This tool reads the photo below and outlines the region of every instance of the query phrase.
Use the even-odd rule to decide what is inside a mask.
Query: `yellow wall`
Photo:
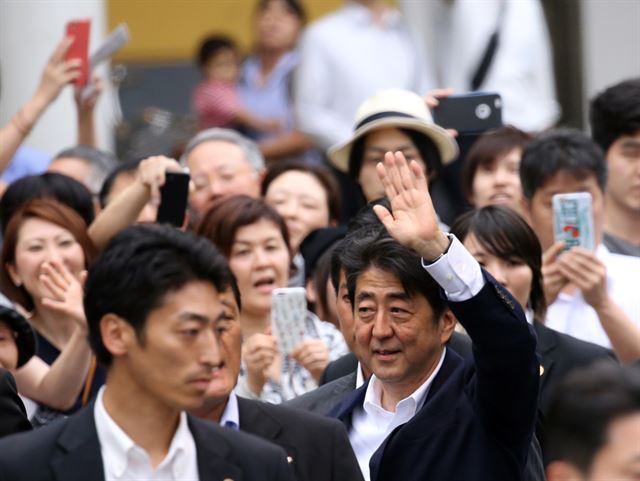
[[[251,47],[251,25],[253,13],[257,0],[107,0],[109,31],[122,22],[127,22],[132,40],[114,57],[118,61],[159,61],[191,59],[201,39],[208,33],[222,33],[232,36],[246,52]],[[304,3],[309,19],[313,19],[336,8],[342,4],[342,0],[308,0]]]

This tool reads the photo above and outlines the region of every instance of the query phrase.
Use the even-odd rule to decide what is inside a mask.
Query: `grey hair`
[[[89,146],[85,145],[77,145],[60,151],[52,160],[64,158],[77,158],[86,161],[90,166],[90,173],[84,183],[94,195],[99,192],[104,181],[111,171],[117,167],[120,162],[112,153]]]
[[[187,159],[191,152],[199,145],[208,141],[225,141],[237,145],[242,151],[246,159],[257,172],[262,172],[265,168],[265,160],[256,143],[248,138],[231,129],[219,128],[211,128],[200,132],[193,137],[188,143],[180,159],[180,163],[186,167],[187,165]]]

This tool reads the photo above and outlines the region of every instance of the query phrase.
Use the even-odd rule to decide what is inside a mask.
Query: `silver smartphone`
[[[561,240],[565,242],[565,250],[578,246],[591,250],[595,250],[595,235],[593,222],[592,201],[591,193],[586,192],[575,192],[577,193],[557,194],[552,197],[552,202],[554,217],[554,236],[556,241]]]

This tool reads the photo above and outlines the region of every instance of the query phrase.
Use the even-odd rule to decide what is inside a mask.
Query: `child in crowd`
[[[275,119],[263,119],[255,117],[242,108],[236,88],[240,72],[240,54],[236,45],[230,38],[224,36],[216,35],[205,38],[200,47],[197,58],[197,63],[203,78],[195,90],[191,101],[192,109],[197,115],[199,129],[205,129],[213,127],[224,127],[228,128],[245,127],[262,132],[277,131],[280,127],[279,121]]]

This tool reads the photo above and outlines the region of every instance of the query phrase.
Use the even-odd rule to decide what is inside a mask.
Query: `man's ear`
[[[114,358],[126,355],[134,344],[139,344],[137,338],[135,331],[132,325],[120,317],[112,313],[108,313],[101,318],[100,323],[100,329],[102,342],[105,348]]]
[[[577,467],[570,463],[565,461],[554,461],[546,466],[546,473],[547,481],[580,481],[584,479],[582,474]]]
[[[446,344],[452,336],[454,330],[457,323],[457,319],[451,310],[447,308],[442,315],[440,322],[441,326],[440,340],[442,345]]]

